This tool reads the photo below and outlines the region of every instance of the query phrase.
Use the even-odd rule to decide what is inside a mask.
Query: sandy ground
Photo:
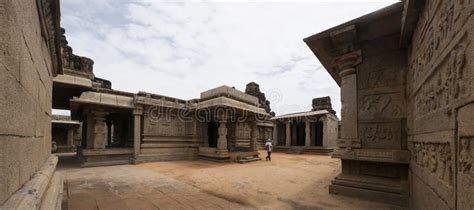
[[[396,207],[328,193],[328,187],[330,180],[340,172],[340,161],[327,156],[307,155],[295,155],[275,153],[271,162],[264,160],[245,164],[231,163],[218,163],[207,161],[177,161],[148,163],[144,164],[88,168],[79,169],[77,168],[60,166],[60,171],[65,175],[67,191],[66,196],[69,209],[145,209],[187,209],[249,209],[397,209]],[[88,199],[89,204],[83,202]]]

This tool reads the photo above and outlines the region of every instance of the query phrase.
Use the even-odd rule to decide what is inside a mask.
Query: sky
[[[131,92],[145,91],[187,100],[197,98],[201,92],[223,85],[231,86],[244,91],[246,84],[253,81],[259,84],[277,115],[311,110],[311,100],[316,97],[331,96],[333,107],[340,117],[340,88],[302,40],[307,37],[397,2],[396,0],[334,1],[237,1],[171,1],[147,0],[61,0],[61,24],[66,30],[66,36],[75,54],[92,58],[94,62],[94,74],[98,77],[110,80],[114,89]]]

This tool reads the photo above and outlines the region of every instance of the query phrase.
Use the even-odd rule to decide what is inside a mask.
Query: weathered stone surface
[[[254,82],[247,83],[245,93],[249,95],[251,95],[257,97],[259,102],[260,106],[265,109],[266,112],[272,116],[275,116],[275,113],[271,111],[270,102],[270,101],[266,99],[265,95],[266,94],[261,92],[258,84]]]
[[[324,97],[314,98],[312,101],[312,111],[325,110],[333,114],[337,114],[336,113],[332,108],[331,98],[328,96]]]
[[[51,147],[51,105],[52,79],[57,73],[62,71],[59,52],[59,6],[58,1],[50,0],[26,1],[12,1],[8,0],[0,2],[0,86],[2,90],[0,94],[0,122],[0,140],[2,144],[0,151],[1,156],[0,165],[0,206],[21,187],[30,182],[33,175],[43,164],[50,155]],[[13,201],[8,201],[9,205],[18,205]],[[40,204],[41,200],[36,200],[36,205]]]

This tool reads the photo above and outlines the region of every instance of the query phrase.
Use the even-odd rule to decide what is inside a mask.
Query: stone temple
[[[225,85],[201,92],[195,99],[182,99],[146,92],[132,93],[113,89],[110,81],[94,76],[92,59],[74,54],[66,39],[66,30],[60,27],[60,0],[0,0],[0,118],[0,209],[60,209],[74,206],[63,202],[74,192],[62,172],[56,169],[58,158],[53,152],[75,152],[80,167],[97,166],[98,170],[118,169],[110,165],[137,165],[126,172],[128,178],[136,181],[134,170],[145,168],[149,163],[181,160],[193,162],[187,168],[200,168],[205,162],[216,161],[212,173],[225,172],[227,177],[244,172],[247,165],[268,163],[261,160],[265,141],[271,138],[276,152],[323,154],[339,160],[337,172],[326,185],[324,196],[345,202],[350,197],[403,209],[474,209],[474,49],[472,44],[474,29],[473,13],[474,2],[469,0],[441,1],[405,0],[308,37],[303,40],[341,89],[341,120],[337,117],[329,97],[313,96],[312,109],[301,112],[279,115],[272,111],[270,103],[256,82],[250,82],[243,91]],[[199,209],[205,209],[211,202],[224,208],[239,209],[228,199],[223,203],[225,196],[213,196],[218,192],[207,192],[206,199],[199,200],[186,193],[182,194],[188,203],[203,204]],[[278,162],[271,161],[261,169],[296,172],[307,168],[278,168]],[[153,199],[157,207],[169,201],[178,184],[171,184],[159,196],[169,192],[168,200]],[[281,156],[321,169],[329,166],[316,162],[306,161],[298,156]],[[237,171],[220,171],[214,168],[229,166],[234,162],[244,163]],[[52,114],[52,108],[71,110],[71,116],[57,116]],[[260,183],[245,183],[253,177],[244,177],[242,183],[234,185],[240,188],[250,188]],[[79,199],[78,206],[95,202],[94,197]],[[299,180],[295,177],[290,182],[277,185],[297,186]],[[303,208],[307,206],[292,204],[294,209]],[[298,179],[316,179],[317,175]],[[272,193],[257,191],[264,196]],[[357,208],[352,199],[350,206]],[[122,190],[134,187],[125,185]]]

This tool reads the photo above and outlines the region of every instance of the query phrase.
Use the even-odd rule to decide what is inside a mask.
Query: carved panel
[[[242,139],[249,139],[251,136],[251,129],[248,123],[242,122],[238,122],[240,123],[236,123],[236,137]]]
[[[384,123],[360,123],[359,134],[363,148],[380,148],[401,149],[401,127],[400,122]]]
[[[459,156],[458,161],[459,166],[458,168],[459,172],[469,176],[474,180],[474,137],[460,137],[459,150]]]
[[[465,60],[466,44],[464,43],[460,43],[452,50],[447,58],[439,67],[435,75],[433,75],[429,81],[425,82],[416,95],[414,100],[415,104],[415,115],[418,118],[445,108],[449,109],[451,104],[457,99],[464,98],[470,95],[470,82],[469,71],[466,70]]]
[[[451,148],[449,143],[433,143],[417,142],[413,142],[413,148],[411,149],[411,153],[412,163],[416,164],[417,166],[426,170],[434,176],[435,176],[440,180],[450,186],[452,186],[453,180],[453,165]]]
[[[401,93],[391,93],[389,94],[379,94],[363,95],[360,97],[359,118],[363,120],[365,119],[369,120],[374,119],[387,119],[402,118],[405,114],[405,109],[403,105],[402,105],[405,101]]]
[[[413,53],[410,60],[410,69],[411,69],[408,86],[409,93],[417,90],[435,66],[437,61],[443,60],[447,50],[446,49],[466,24],[465,23],[472,11],[473,1],[469,0],[445,1],[435,0],[433,1],[427,1],[425,8],[426,8],[420,17],[417,28],[413,37]]]

